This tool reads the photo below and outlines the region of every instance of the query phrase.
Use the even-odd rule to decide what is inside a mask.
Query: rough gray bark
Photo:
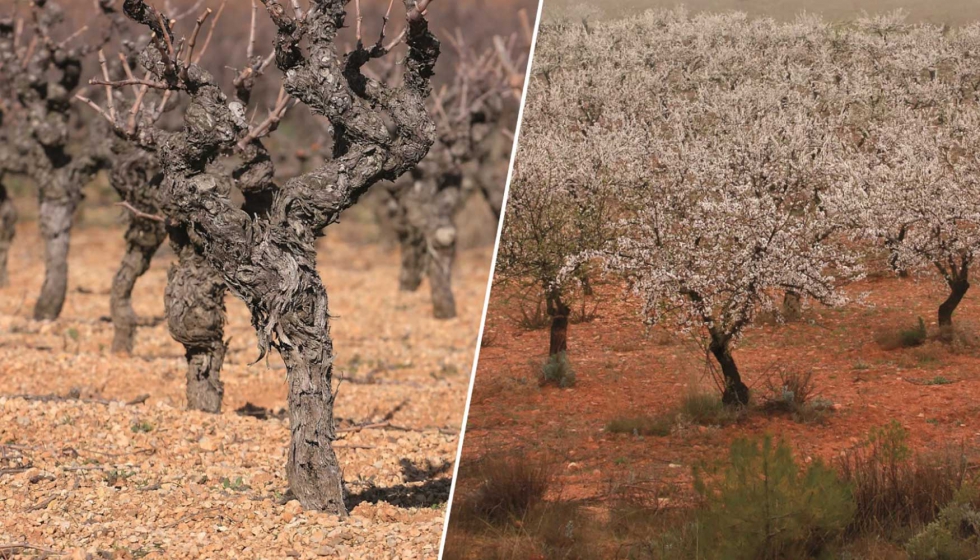
[[[112,126],[123,137],[158,148],[163,172],[164,212],[171,226],[187,233],[188,245],[221,275],[227,285],[250,309],[262,356],[274,347],[287,365],[291,437],[286,468],[291,490],[305,507],[345,514],[343,476],[331,444],[335,437],[332,380],[333,348],[330,333],[327,294],[316,271],[314,238],[378,181],[395,179],[422,160],[433,140],[434,128],[424,104],[439,47],[422,14],[428,2],[406,0],[408,53],[405,62],[405,85],[396,89],[368,78],[359,71],[369,60],[386,55],[383,46],[364,47],[360,43],[349,53],[338,55],[334,42],[345,18],[345,0],[312,0],[310,12],[299,22],[277,0],[265,0],[266,8],[277,27],[276,62],[285,77],[284,87],[287,93],[331,121],[335,131],[333,158],[311,172],[294,177],[277,188],[272,183],[272,162],[258,138],[270,131],[249,127],[242,102],[229,102],[209,73],[176,57],[173,35],[163,16],[142,0],[125,0],[124,12],[156,33],[154,42],[141,54],[141,62],[164,88],[186,92],[189,97],[181,131],[170,134],[141,125],[135,132],[115,121]],[[240,152],[244,164],[230,177],[208,166],[219,156]]]
[[[149,269],[152,258],[167,236],[165,223],[130,212],[125,236],[126,248],[122,261],[111,286],[110,309],[114,332],[111,350],[115,353],[131,354],[134,346],[135,335],[139,322],[132,305],[132,293],[137,280]],[[155,215],[159,210],[159,185],[162,177],[159,173],[155,155],[123,141],[113,142],[115,155],[109,177],[110,184],[124,202],[146,215]]]
[[[38,188],[40,205],[39,222],[44,245],[45,277],[34,311],[35,320],[53,320],[59,316],[64,304],[67,289],[68,255],[73,214],[82,198],[82,188],[107,162],[87,155],[74,155],[68,151],[71,90],[78,88],[83,58],[91,51],[86,48],[75,49],[52,39],[52,28],[64,22],[62,10],[56,3],[45,0],[37,0],[32,4],[34,48],[17,46],[10,34],[0,28],[0,41],[7,43],[0,50],[0,60],[6,90],[14,101],[5,111],[3,124],[8,143],[15,145],[16,157],[9,155],[3,159],[20,159],[21,171],[33,179]]]
[[[165,294],[165,305],[169,330],[172,337],[183,345],[188,366],[186,392],[188,409],[220,414],[223,395],[223,385],[220,379],[220,372],[227,347],[223,337],[226,314],[224,301],[226,286],[208,262],[197,253],[184,231],[171,231],[171,245],[179,260],[168,270],[168,282]]]
[[[8,261],[10,248],[15,235],[15,228],[17,217],[17,211],[0,174],[0,287],[5,287],[9,285]]]
[[[457,234],[454,217],[463,199],[464,167],[475,164],[478,187],[499,222],[505,184],[504,176],[500,174],[499,145],[495,141],[502,119],[511,76],[506,69],[511,64],[495,58],[500,66],[475,63],[496,55],[486,52],[481,58],[463,48],[453,85],[443,92],[430,110],[435,115],[439,115],[437,141],[428,155],[408,176],[388,190],[399,209],[389,214],[395,221],[402,257],[399,285],[402,291],[416,291],[425,275],[429,277],[434,318],[449,319],[457,316],[452,287],[452,266],[455,259]]]

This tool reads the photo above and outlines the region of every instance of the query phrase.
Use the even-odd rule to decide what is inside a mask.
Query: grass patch
[[[880,347],[885,350],[895,350],[905,348],[911,348],[920,346],[925,343],[928,337],[925,322],[920,316],[918,322],[915,326],[908,328],[901,328],[897,330],[891,330],[879,332],[874,339]]]
[[[131,426],[131,431],[134,433],[147,433],[153,431],[154,427],[151,423],[144,421],[134,422]]]
[[[530,510],[541,503],[554,482],[553,466],[542,461],[537,461],[526,455],[516,455],[504,457],[489,457],[478,463],[471,464],[471,477],[475,476],[480,481],[475,491],[461,501],[458,515],[457,508],[453,507],[453,517],[474,518],[482,522],[497,525],[511,523],[516,520],[524,519]]]
[[[683,398],[679,406],[678,412],[684,422],[704,426],[722,426],[732,424],[744,414],[744,410],[725,406],[718,395],[712,393],[695,390],[687,393]]]
[[[573,386],[576,380],[576,374],[567,356],[567,352],[561,352],[553,356],[550,356],[541,368],[541,385],[554,384],[561,388],[565,388]]]
[[[670,435],[674,424],[673,418],[664,415],[655,417],[627,417],[614,419],[606,425],[605,430],[610,433],[629,434],[637,436],[651,436],[664,437]]]

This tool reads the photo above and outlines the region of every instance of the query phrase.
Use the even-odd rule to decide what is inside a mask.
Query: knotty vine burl
[[[195,250],[219,272],[231,291],[248,305],[258,337],[261,357],[272,347],[282,355],[288,374],[291,437],[287,468],[290,487],[304,507],[345,514],[342,472],[331,445],[335,437],[332,382],[334,353],[330,335],[327,293],[315,269],[314,237],[379,180],[393,180],[419,162],[433,142],[434,126],[424,106],[440,45],[428,29],[424,13],[429,1],[405,0],[407,52],[404,85],[394,89],[361,73],[365,64],[388,53],[382,42],[365,47],[360,40],[352,51],[338,54],[335,40],[345,21],[347,0],[313,0],[305,12],[296,1],[290,10],[275,0],[265,0],[265,6],[278,31],[275,43],[277,65],[284,74],[284,89],[289,95],[330,120],[335,132],[333,158],[315,170],[274,185],[271,160],[259,137],[266,132],[250,129],[241,102],[229,101],[206,70],[181,58],[166,16],[142,0],[125,0],[124,13],[156,34],[153,41],[139,56],[149,76],[139,82],[150,87],[185,92],[190,99],[180,132],[167,133],[141,123],[133,133],[117,117],[112,124],[117,133],[159,151],[163,174],[164,210],[168,221],[183,228]],[[213,173],[208,165],[220,156],[237,151],[244,163],[234,177]],[[237,188],[244,196],[244,204],[234,204],[232,195]]]

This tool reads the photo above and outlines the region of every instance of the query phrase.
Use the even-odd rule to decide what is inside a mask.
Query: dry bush
[[[849,451],[841,458],[839,466],[842,480],[850,485],[857,508],[850,532],[856,534],[873,533],[886,535],[932,522],[940,510],[954,498],[959,490],[967,483],[967,461],[962,449],[957,452],[951,449],[936,454],[922,455],[913,454],[907,444],[908,431],[895,421],[888,425],[873,430],[865,447]]]
[[[472,493],[464,498],[453,508],[452,517],[459,517],[459,522],[463,523],[467,520],[474,519],[497,525],[505,524],[525,518],[531,509],[542,502],[545,496],[554,483],[553,465],[545,461],[533,458],[525,454],[516,454],[508,456],[489,456],[478,462],[469,465],[466,476],[478,480],[478,485]]]

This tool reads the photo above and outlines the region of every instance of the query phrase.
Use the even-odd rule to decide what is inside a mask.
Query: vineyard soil
[[[443,322],[431,318],[428,289],[412,294],[398,292],[398,253],[360,240],[365,224],[354,219],[333,229],[320,246],[319,268],[330,293],[339,370],[342,374],[336,411],[341,439],[335,444],[350,493],[350,520],[304,511],[286,495],[285,451],[289,438],[288,421],[275,415],[286,406],[285,368],[276,353],[258,365],[255,335],[246,308],[233,296],[227,296],[229,350],[224,363],[225,405],[221,416],[185,411],[184,353],[161,322],[166,271],[173,257],[165,245],[136,287],[134,302],[138,316],[157,324],[138,329],[133,357],[111,355],[112,326],[108,321],[110,284],[123,249],[122,225],[80,227],[72,242],[68,300],[62,317],[54,322],[35,322],[29,317],[42,276],[37,223],[26,220],[19,227],[11,255],[11,286],[0,290],[0,516],[0,555],[24,550],[9,545],[25,544],[79,558],[104,553],[113,558],[313,558],[319,556],[362,558],[434,558],[437,553],[490,259],[489,247],[463,250],[457,263],[458,319]],[[261,420],[235,413],[247,403],[272,410],[273,419]]]

